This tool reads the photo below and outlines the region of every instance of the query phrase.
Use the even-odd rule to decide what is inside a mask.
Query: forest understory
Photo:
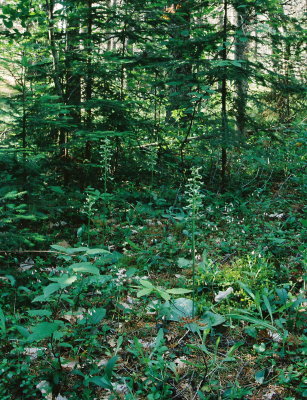
[[[296,400],[307,398],[306,363],[306,161],[304,11],[299,1],[180,0],[176,2],[139,0],[9,0],[0,2],[0,366],[0,400],[233,400]]]

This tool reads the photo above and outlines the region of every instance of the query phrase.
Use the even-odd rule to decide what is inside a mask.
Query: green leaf
[[[23,337],[28,338],[30,334],[28,330],[22,326],[18,325],[15,326],[18,331]]]
[[[110,252],[104,249],[101,249],[97,248],[95,249],[88,249],[86,252],[87,255],[91,255],[106,254],[104,253],[110,254]]]
[[[248,295],[254,300],[255,300],[255,296],[254,294],[243,282],[239,281],[238,282],[239,284],[242,289],[245,290]]]
[[[69,348],[73,349],[73,348],[72,344],[66,342],[62,342],[57,345],[60,347]]]
[[[94,309],[92,312],[92,314],[89,319],[89,323],[95,325],[96,325],[105,317],[106,313],[106,309],[104,308],[97,308],[99,309]]]
[[[212,311],[208,311],[204,313],[201,319],[201,321],[206,323],[211,327],[212,327],[223,324],[226,320],[227,319],[223,316],[219,314],[211,312]]]
[[[105,367],[105,373],[106,377],[110,380],[111,379],[113,370],[116,363],[119,357],[118,356],[114,356],[108,361]]]
[[[180,258],[177,260],[177,264],[179,268],[187,268],[191,266],[193,262],[194,261],[183,258]]]
[[[49,189],[51,190],[55,193],[64,195],[65,193],[61,187],[57,186],[51,186],[50,184]]]
[[[73,254],[84,252],[85,252],[89,249],[86,247],[79,247],[75,248],[68,248],[66,249],[68,254],[72,255]]]
[[[50,317],[52,314],[52,312],[48,310],[43,309],[40,309],[36,310],[31,310],[27,311],[28,315],[32,317],[35,316],[45,316]]]
[[[137,292],[137,296],[138,298],[146,295],[150,295],[152,293],[153,289],[154,288],[145,288]]]
[[[59,290],[61,287],[61,285],[57,283],[53,283],[51,284],[50,284],[43,289],[44,294],[45,298],[47,298],[52,294]]]
[[[3,22],[6,27],[10,29],[11,28],[13,27],[13,22],[11,20],[3,19]]]
[[[24,286],[18,286],[18,289],[17,287],[18,292],[22,292],[22,291],[27,293],[31,293],[31,290],[28,288]]]
[[[240,341],[236,343],[230,348],[231,349],[227,352],[226,357],[231,357],[238,348],[245,344],[245,342],[241,341]]]
[[[156,290],[156,291],[164,300],[168,301],[172,298],[171,297],[165,290],[157,289]]]
[[[33,331],[26,340],[29,342],[39,341],[49,337],[57,330],[60,324],[55,322],[43,322],[36,325],[33,329]]]
[[[174,288],[172,289],[167,289],[166,292],[170,294],[176,294],[174,295],[179,294],[177,295],[181,294],[185,294],[190,293],[193,291],[189,289],[179,288]]]
[[[282,303],[282,304],[286,304],[288,297],[288,293],[285,289],[281,288],[282,289],[277,288],[279,289],[276,289],[276,292]]]
[[[38,295],[40,296],[36,296],[32,301],[33,302],[44,302],[48,301],[48,298],[45,297],[45,295]]]
[[[272,310],[271,305],[267,296],[265,295],[261,296],[263,297],[264,303],[269,313],[271,320],[272,325],[274,322],[273,318],[273,314]]]
[[[266,371],[265,369],[263,370],[257,371],[255,374],[255,379],[257,383],[262,384],[264,383]]]
[[[62,287],[60,288],[64,288],[71,285],[71,284],[77,280],[77,276],[76,275],[70,276],[66,274],[63,275],[63,276],[56,278],[49,278],[50,281],[56,282]]]
[[[71,265],[70,266],[69,268],[73,270],[75,272],[88,273],[94,275],[99,275],[99,269],[88,262],[83,262],[79,263],[75,263]]]
[[[172,301],[170,308],[170,314],[168,318],[166,319],[173,321],[179,321],[183,318],[191,317],[193,313],[193,302],[191,299],[185,298],[179,298]]]
[[[4,335],[5,333],[6,335],[6,319],[2,309],[0,305],[0,329]]]
[[[58,245],[51,245],[50,247],[53,249],[62,253],[66,253],[69,254],[69,250],[71,249]]]
[[[146,280],[140,280],[140,284],[145,287],[148,288],[154,288],[154,287],[151,282],[150,282]]]
[[[113,388],[111,382],[104,377],[102,376],[94,376],[88,380],[88,382],[96,384],[96,385],[101,387],[105,389],[113,390]]]
[[[11,275],[5,275],[6,279],[7,277],[10,282],[11,286],[14,286],[16,282],[16,279]]]
[[[266,322],[266,321],[245,315],[239,314],[228,314],[227,316],[230,318],[238,320],[243,320],[247,322],[249,322],[259,327],[265,328],[267,329],[276,331],[278,329],[271,324]]]

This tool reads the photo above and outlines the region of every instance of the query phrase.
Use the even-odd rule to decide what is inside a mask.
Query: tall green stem
[[[196,208],[195,199],[193,199],[193,203],[192,222],[192,265],[193,283],[192,281],[193,299],[192,316],[194,319],[195,313],[195,289],[196,291],[195,284],[195,252],[196,254],[195,247],[195,226],[196,212]]]

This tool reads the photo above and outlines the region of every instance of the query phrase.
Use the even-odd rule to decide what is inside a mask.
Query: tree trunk
[[[92,4],[92,0],[87,0],[87,10],[88,14],[87,21],[87,34],[85,46],[86,50],[87,62],[87,73],[85,85],[86,116],[85,119],[86,131],[90,132],[92,128],[92,109],[90,104],[92,97],[93,76],[92,59],[92,31],[93,21]],[[87,139],[85,149],[85,159],[90,160],[91,158],[91,152],[92,144],[90,140]]]
[[[221,191],[225,193],[227,182],[227,172],[228,166],[227,157],[228,135],[227,109],[227,70],[225,66],[223,68],[221,90],[221,115],[222,141],[221,164]],[[224,6],[223,27],[222,34],[223,44],[223,48],[221,54],[222,60],[227,60],[227,38],[228,0],[224,0]]]
[[[245,137],[246,119],[246,109],[247,101],[248,85],[246,65],[245,61],[247,60],[246,52],[248,45],[247,28],[248,30],[248,17],[246,7],[239,7],[240,3],[235,3],[234,6],[236,11],[237,19],[237,26],[235,46],[235,60],[243,61],[242,66],[238,72],[237,77],[235,81],[236,93],[235,103],[236,117],[236,123],[240,142]]]

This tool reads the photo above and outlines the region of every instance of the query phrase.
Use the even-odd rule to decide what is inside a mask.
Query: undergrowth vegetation
[[[306,4],[297,0],[0,0],[0,381],[0,400],[298,400],[307,398],[306,363],[307,342],[306,321],[306,151],[305,74],[306,54],[304,35]]]
[[[82,192],[67,192],[60,186],[41,187],[46,197],[52,193],[48,206],[37,201],[31,211],[27,205],[29,195],[35,198],[39,194],[11,190],[9,180],[2,190],[2,234],[7,251],[2,252],[0,328],[1,336],[1,399],[63,398],[78,399],[193,399],[298,399],[306,397],[306,338],[304,328],[306,313],[305,285],[306,281],[304,238],[306,223],[304,216],[304,193],[302,189],[302,149],[296,146],[291,166],[276,154],[274,170],[249,159],[249,169],[241,169],[243,184],[224,194],[213,191],[205,177],[207,170],[193,172],[186,185],[166,191],[150,182],[149,186],[131,182],[122,184],[112,192],[88,187]],[[36,242],[43,250],[24,250]],[[292,146],[296,139],[292,138],[287,145]]]

